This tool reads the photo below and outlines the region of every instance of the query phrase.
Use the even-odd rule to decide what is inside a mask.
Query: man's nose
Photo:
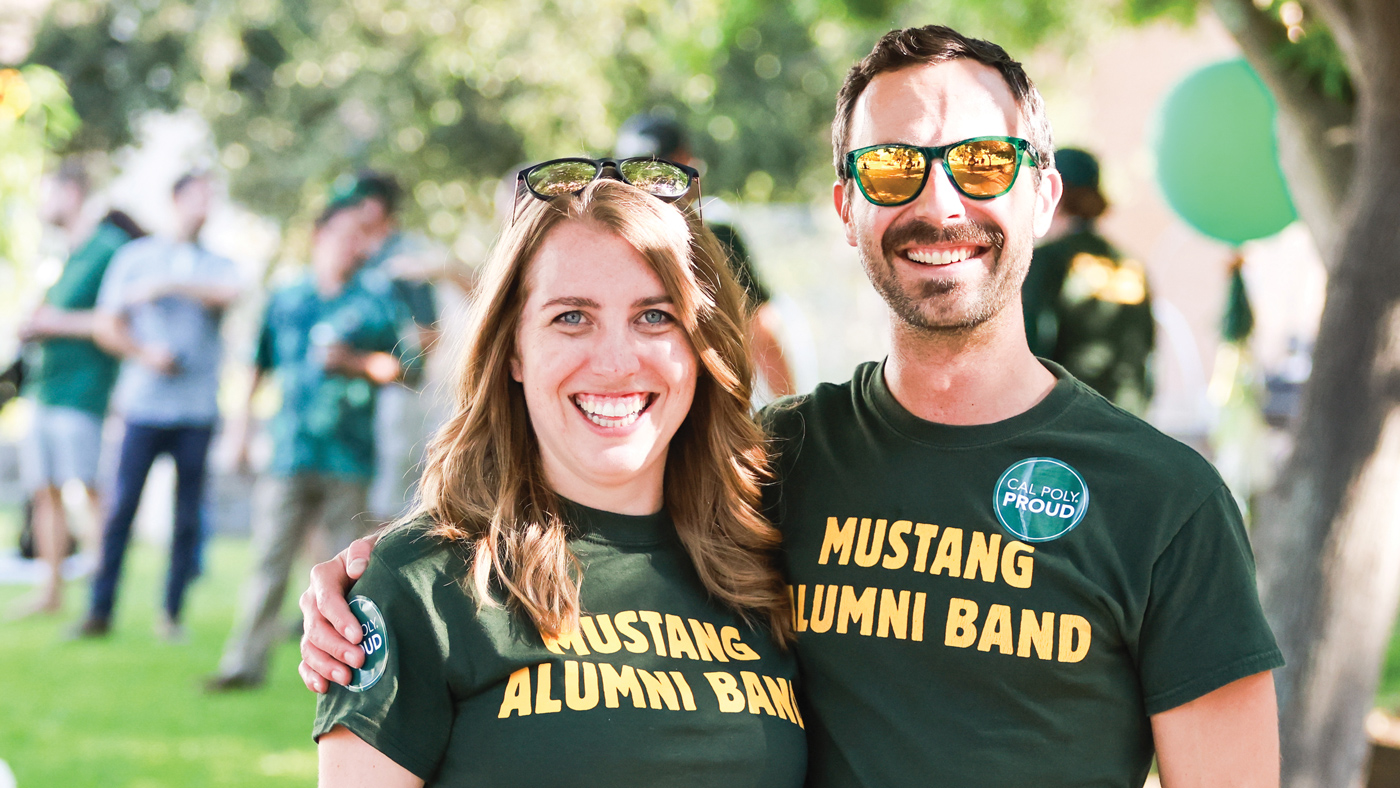
[[[931,169],[922,192],[916,200],[914,205],[919,214],[935,223],[941,223],[949,219],[958,219],[966,217],[966,206],[963,195],[954,184],[940,161],[934,161],[929,164]]]

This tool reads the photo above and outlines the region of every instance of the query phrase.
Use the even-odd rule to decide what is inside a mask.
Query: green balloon
[[[1278,233],[1298,217],[1279,165],[1275,126],[1276,108],[1273,98],[1245,59],[1236,59],[1203,67],[1185,78],[1167,97],[1161,109],[1156,148],[1158,180],[1169,204],[1188,223],[1204,234],[1235,245]]]

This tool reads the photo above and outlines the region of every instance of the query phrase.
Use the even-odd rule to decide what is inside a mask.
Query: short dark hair
[[[1038,168],[1053,167],[1052,133],[1042,98],[1020,63],[1012,59],[999,45],[984,40],[969,38],[946,26],[930,25],[892,31],[882,36],[869,54],[852,67],[838,93],[835,116],[832,127],[834,162],[839,177],[844,181],[851,175],[845,171],[844,160],[849,148],[850,127],[855,103],[875,76],[914,66],[939,64],[962,59],[970,59],[996,69],[1004,79],[1029,129],[1028,140],[1036,150]]]
[[[357,174],[354,189],[354,203],[362,202],[367,199],[379,199],[384,205],[387,214],[394,215],[398,209],[402,191],[395,179],[389,174],[366,170]]]
[[[171,191],[172,196],[176,196],[188,186],[198,181],[203,181],[209,179],[209,172],[198,170],[193,170],[185,173],[178,178],[173,185]]]
[[[85,194],[90,190],[90,179],[86,167],[82,161],[75,157],[70,157],[63,160],[54,176],[57,180],[72,184]]]
[[[614,153],[619,158],[630,158],[648,156],[666,159],[674,158],[689,147],[685,129],[675,118],[655,113],[633,115],[620,127]]]

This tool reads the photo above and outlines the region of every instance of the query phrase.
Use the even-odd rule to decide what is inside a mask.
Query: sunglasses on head
[[[666,160],[650,157],[618,159],[561,158],[540,163],[522,170],[518,176],[518,185],[538,199],[545,200],[568,194],[577,194],[598,178],[613,178],[638,188],[665,202],[674,202],[688,193],[692,184],[699,179],[699,172],[693,168]]]
[[[895,143],[876,145],[850,151],[845,158],[844,178],[855,178],[862,194],[872,204],[889,207],[903,205],[915,199],[926,185],[933,160],[941,160],[944,172],[962,195],[975,200],[991,199],[1007,193],[1015,183],[1023,157],[1034,166],[1041,166],[1042,156],[1028,141],[1017,137],[988,136],[973,138],[941,146],[925,147]]]

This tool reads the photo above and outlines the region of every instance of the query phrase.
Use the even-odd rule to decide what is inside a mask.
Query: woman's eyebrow
[[[653,296],[640,299],[633,304],[634,308],[653,306],[659,304],[674,304],[673,299],[668,295],[664,295]]]
[[[592,299],[570,296],[565,296],[552,299],[546,302],[543,307],[550,307],[556,305],[563,305],[579,307],[600,308],[600,304]]]

